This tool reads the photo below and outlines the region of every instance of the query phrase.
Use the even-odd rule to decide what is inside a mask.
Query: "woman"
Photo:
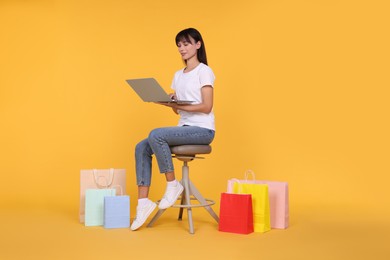
[[[167,184],[165,193],[158,206],[161,210],[172,206],[183,191],[183,187],[176,179],[170,150],[170,146],[190,144],[209,144],[213,141],[215,132],[213,105],[213,86],[215,77],[212,70],[208,66],[204,42],[200,33],[195,28],[188,28],[178,33],[175,40],[180,54],[185,64],[185,68],[176,72],[171,86],[174,92],[171,96],[172,99],[183,100],[190,100],[195,102],[188,105],[179,105],[175,103],[168,103],[161,104],[172,108],[174,112],[180,116],[178,126],[174,127],[157,128],[151,131],[148,138],[138,143],[135,150],[136,164],[136,173],[138,189],[138,201],[136,217],[131,226],[131,230],[136,230],[143,225],[146,220],[156,207],[157,204],[148,199],[148,195],[151,182],[151,175],[152,155],[155,154],[159,167],[160,173],[165,174]]]

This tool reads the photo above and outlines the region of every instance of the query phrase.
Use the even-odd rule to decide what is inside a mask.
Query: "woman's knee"
[[[149,134],[148,138],[149,142],[154,142],[160,140],[161,140],[161,139],[163,135],[163,130],[160,128],[155,128],[157,129],[153,129]]]
[[[145,152],[148,148],[149,144],[147,139],[146,139],[144,140],[143,140],[136,145],[135,150],[136,155],[139,154],[141,154]]]

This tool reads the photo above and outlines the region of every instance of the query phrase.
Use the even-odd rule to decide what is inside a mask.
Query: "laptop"
[[[154,78],[141,78],[137,79],[131,79],[125,80],[144,102],[172,103],[180,105],[190,104],[194,102],[194,101],[181,100],[177,100],[171,99],[169,95],[168,95]]]

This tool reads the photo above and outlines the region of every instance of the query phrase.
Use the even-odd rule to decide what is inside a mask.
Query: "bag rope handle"
[[[107,179],[103,176],[97,176],[95,179],[96,184],[98,188],[101,188],[102,187],[107,189],[108,187]],[[106,186],[104,186],[100,185],[98,180],[100,179],[98,178],[103,178],[105,181]]]
[[[120,189],[120,196],[123,196],[123,189],[121,185],[115,185],[110,188],[114,188],[119,187]]]
[[[95,182],[98,187],[102,186],[102,185],[99,184],[98,179],[100,178],[104,178],[106,182],[106,186],[103,186],[103,187],[107,188],[112,185],[114,173],[114,168],[110,168],[109,173],[109,177],[110,181],[109,182],[105,176],[98,176],[97,169],[93,169],[93,173]]]
[[[245,177],[245,181],[249,181],[248,180],[250,174],[252,176],[252,180],[256,180],[255,174],[253,170],[250,169],[246,171],[244,175]]]
[[[236,194],[243,194],[242,191],[242,186],[240,185],[238,185],[238,193]],[[231,179],[233,182],[238,182],[236,183],[241,184],[241,181],[238,179],[235,178]],[[233,187],[234,189],[234,186]]]

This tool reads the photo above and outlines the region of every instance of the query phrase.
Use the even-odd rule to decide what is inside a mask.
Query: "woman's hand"
[[[178,108],[178,105],[176,103],[164,102],[153,102],[156,104],[162,105],[173,108]]]
[[[175,103],[163,102],[165,103],[155,102],[156,104],[163,105],[169,107],[171,107],[174,112],[174,113],[178,114],[177,109],[178,105]],[[176,99],[176,94],[174,93],[170,93],[169,96],[172,101],[175,101]]]
[[[169,96],[173,101],[177,99],[176,94],[174,93],[170,93]]]

